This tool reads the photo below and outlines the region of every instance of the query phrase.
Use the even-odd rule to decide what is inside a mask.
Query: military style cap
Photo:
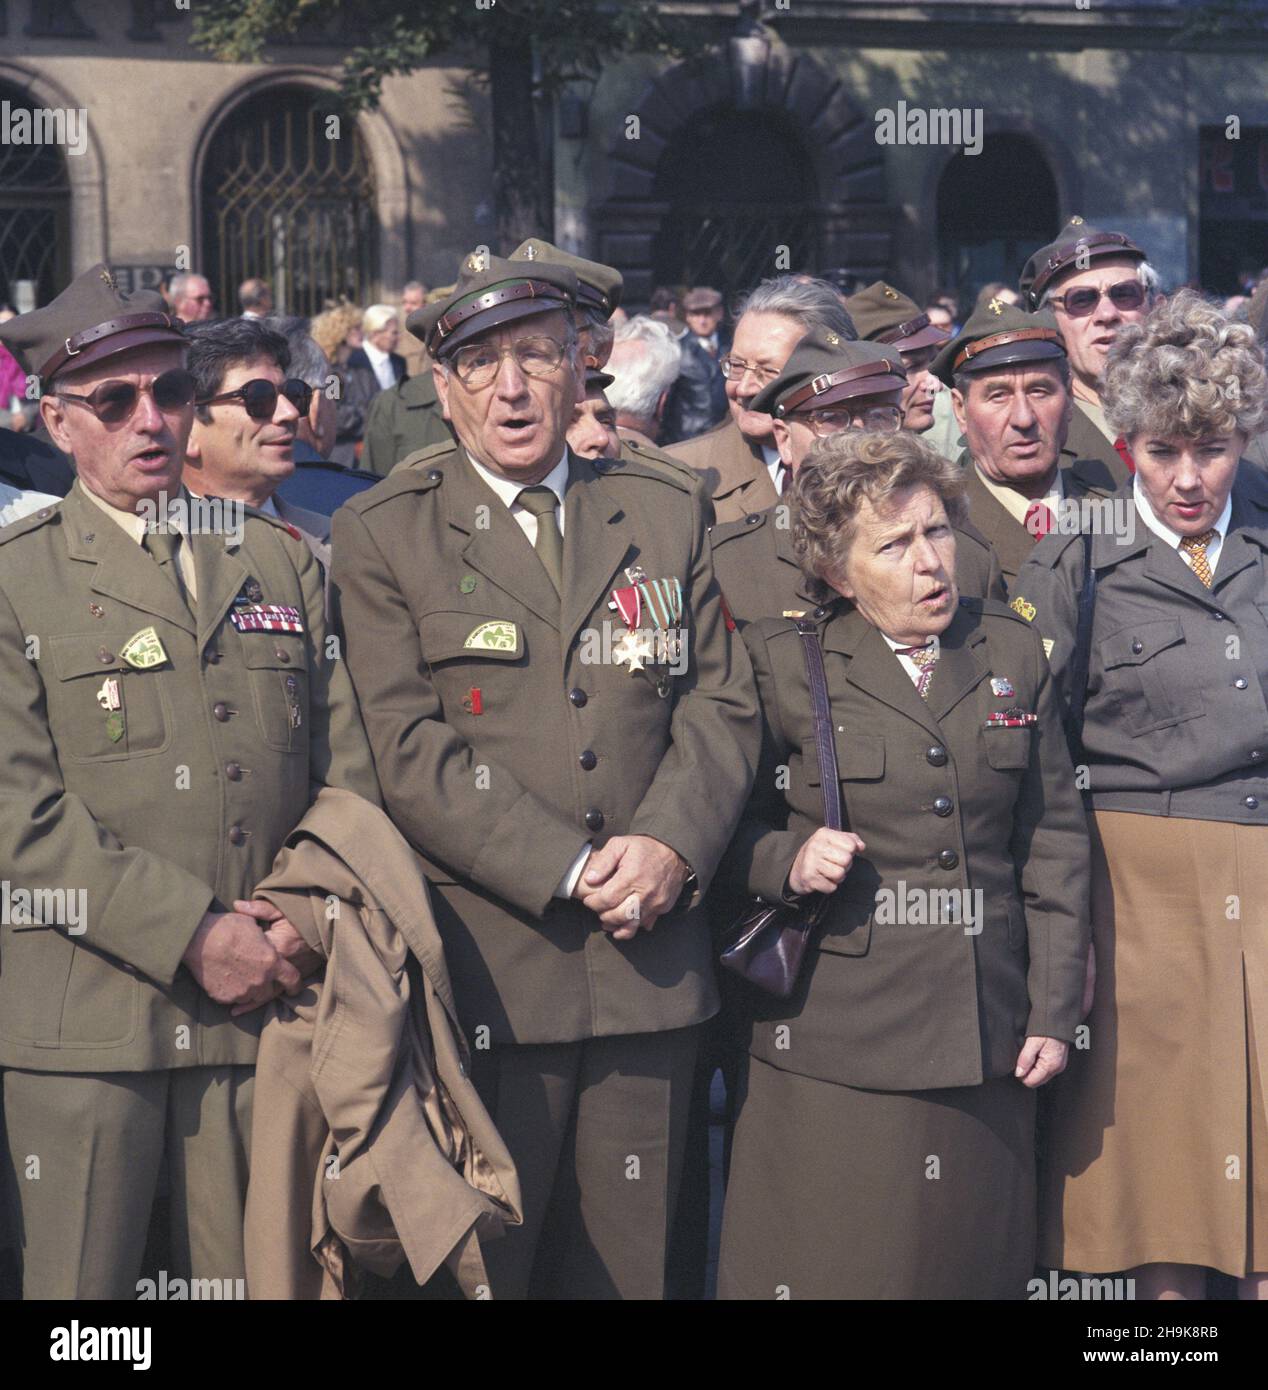
[[[846,299],[846,306],[861,339],[891,344],[901,351],[913,351],[944,344],[951,336],[949,332],[931,324],[928,315],[922,312],[913,300],[882,281],[877,281]]]
[[[750,409],[782,418],[799,410],[817,409],[857,397],[889,392],[907,387],[907,378],[897,348],[871,342],[846,340],[829,330],[815,329],[805,335],[798,343],[779,376],[764,387],[751,403]]]
[[[707,287],[697,287],[692,289],[684,296],[683,307],[685,312],[705,311],[722,307],[723,303],[723,295],[715,289]]]
[[[522,263],[474,252],[463,260],[457,283],[448,297],[423,306],[409,314],[406,327],[423,342],[436,360],[449,356],[457,347],[489,329],[533,315],[553,311],[572,311],[577,295],[577,279],[572,269],[562,265],[537,261],[527,271]]]
[[[1147,257],[1145,252],[1123,233],[1101,231],[1076,215],[1067,224],[1052,243],[1039,249],[1026,262],[1019,281],[1019,289],[1026,307],[1036,309],[1053,278],[1070,267],[1104,256],[1132,256],[1143,262]]]
[[[159,292],[146,290],[122,294],[106,264],[99,263],[79,276],[47,306],[13,318],[0,326],[0,340],[47,387],[59,371],[80,369],[118,354],[151,343],[185,344],[179,320],[170,314]]]
[[[594,391],[605,391],[615,380],[614,376],[610,374],[592,367],[587,367],[585,381],[587,393]]]
[[[949,386],[955,373],[991,370],[1010,364],[1063,357],[1066,350],[1050,309],[1032,313],[994,298],[974,312],[956,337],[945,345],[931,365],[932,372]]]
[[[575,273],[578,287],[577,298],[578,306],[595,310],[607,317],[620,303],[623,290],[623,276],[615,268],[575,256],[539,238],[529,238],[513,251],[509,259],[514,262],[527,261],[568,267]]]

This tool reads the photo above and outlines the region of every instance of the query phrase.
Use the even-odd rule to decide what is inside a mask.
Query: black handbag
[[[722,965],[777,998],[788,998],[796,986],[810,935],[822,919],[828,903],[828,895],[814,893],[798,904],[769,904],[759,897],[745,909],[728,933],[719,957]],[[823,800],[824,825],[833,830],[842,829],[842,810],[836,753],[822,653],[814,622],[798,618],[795,622],[802,639],[813,717]]]

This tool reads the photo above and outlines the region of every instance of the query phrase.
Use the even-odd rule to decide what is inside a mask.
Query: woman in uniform
[[[1035,1230],[1034,1089],[1061,1071],[1079,1019],[1087,953],[1087,835],[1046,662],[1038,637],[1001,603],[958,597],[953,527],[964,517],[962,473],[912,433],[848,432],[821,439],[794,482],[794,545],[821,599],[814,613],[823,649],[846,830],[824,827],[811,704],[800,635],[790,620],[762,618],[745,629],[764,709],[763,761],[748,812],[720,875],[775,903],[818,892],[832,895],[791,999],[756,995],[724,1216],[718,1294],[729,1298],[992,1298],[1024,1296],[1033,1268]]]
[[[1233,322],[1192,292],[1181,292],[1120,333],[1107,362],[1102,398],[1112,430],[1126,438],[1137,467],[1117,532],[1090,538],[1095,600],[1084,643],[1086,680],[1077,678],[1078,599],[1088,570],[1081,538],[1052,536],[1040,543],[1018,580],[1017,600],[1050,645],[1054,677],[1066,698],[1085,696],[1081,744],[1094,828],[1092,918],[1097,979],[1086,1039],[1055,1091],[1042,1184],[1042,1258],[1050,1265],[1091,1273],[1130,1270],[1137,1298],[1203,1297],[1208,1268],[1239,1277],[1243,1298],[1268,1298],[1268,813],[1268,489],[1263,473],[1238,459],[1268,412],[1268,378],[1252,327]]]

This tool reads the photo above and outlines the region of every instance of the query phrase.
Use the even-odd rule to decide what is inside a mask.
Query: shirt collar
[[[108,516],[138,545],[142,544],[147,531],[147,519],[142,515],[114,507],[85,486],[81,479],[77,479],[75,485],[89,500]],[[185,508],[182,504],[187,495],[182,485],[175,497],[169,499],[168,527],[184,536],[185,532],[183,524]]]
[[[1060,466],[1056,470],[1052,486],[1042,498],[1036,499],[1028,498],[1015,489],[999,483],[987,476],[975,460],[973,465],[980,480],[987,490],[1015,520],[1024,525],[1026,515],[1033,501],[1042,501],[1055,514],[1064,496],[1062,473]]]
[[[526,485],[520,482],[502,477],[478,462],[467,450],[468,460],[477,473],[510,509]],[[537,485],[550,487],[562,503],[568,479],[568,458],[566,444],[561,457],[555,467]]]
[[[1145,526],[1173,549],[1178,551],[1182,538],[1157,517],[1141,485],[1139,474],[1133,477],[1133,500],[1138,514]],[[1212,527],[1217,532],[1221,546],[1225,538],[1231,518],[1232,504],[1232,493],[1231,488],[1224,506]]]
[[[910,646],[915,644],[899,642],[891,638],[885,633],[881,632],[881,636],[892,651],[897,652],[902,648]],[[940,645],[940,638],[936,633],[928,641],[925,645],[931,645],[935,654],[939,653]]]
[[[376,366],[382,363],[390,360],[390,354],[379,349],[367,340],[363,341],[362,346],[371,364]]]

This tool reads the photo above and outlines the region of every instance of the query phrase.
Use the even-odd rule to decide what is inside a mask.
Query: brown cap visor
[[[900,324],[877,335],[874,341],[897,347],[901,351],[915,351],[923,348],[947,343],[952,335],[948,331],[932,325],[926,313]]]
[[[1033,328],[991,335],[966,344],[955,357],[952,366],[952,371],[958,371],[964,364],[993,349],[1022,342],[1050,342],[1064,352],[1064,347],[1059,333],[1049,328]]]
[[[876,394],[904,388],[908,385],[905,375],[900,375],[894,364],[885,358],[833,373],[819,375],[786,396],[775,409],[775,416],[783,417],[797,410],[799,406],[813,399],[816,406],[829,404],[856,396]]]
[[[40,380],[47,382],[59,371],[69,367],[76,370],[133,348],[157,342],[185,343],[185,339],[173,318],[161,312],[146,311],[117,317],[72,335],[48,358],[39,371]]]

